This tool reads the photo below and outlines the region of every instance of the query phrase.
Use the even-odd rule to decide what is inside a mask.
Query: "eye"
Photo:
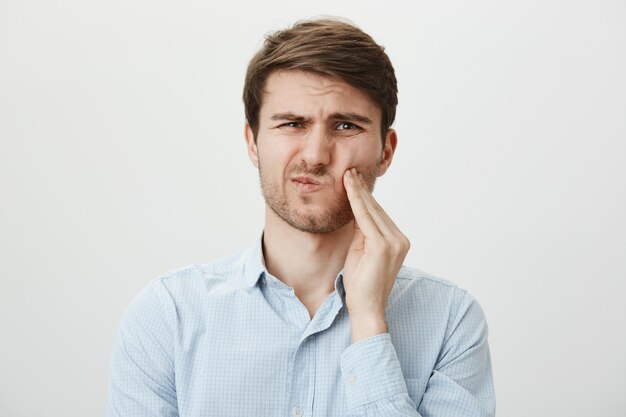
[[[281,125],[279,127],[295,128],[299,128],[303,127],[303,124],[300,122],[289,122]]]
[[[341,122],[337,124],[337,129],[342,130],[350,130],[359,129],[359,126],[349,122]]]

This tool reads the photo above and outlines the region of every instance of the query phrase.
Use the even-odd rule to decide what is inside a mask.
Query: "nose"
[[[331,147],[330,138],[325,129],[321,126],[315,126],[304,139],[302,146],[300,155],[303,162],[310,166],[328,165],[331,160]]]

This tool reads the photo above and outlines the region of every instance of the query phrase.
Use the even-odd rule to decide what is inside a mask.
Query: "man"
[[[249,64],[244,90],[246,116],[245,137],[250,160],[257,167],[266,204],[264,233],[247,252],[199,266],[190,266],[158,278],[135,299],[125,314],[113,355],[108,415],[113,416],[410,416],[493,416],[495,405],[485,319],[480,307],[468,293],[434,276],[401,266],[410,243],[372,196],[375,179],[389,168],[397,145],[397,133],[390,128],[395,116],[397,87],[393,68],[383,49],[358,28],[339,20],[305,21],[271,35]]]

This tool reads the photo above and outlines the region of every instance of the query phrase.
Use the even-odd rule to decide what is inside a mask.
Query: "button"
[[[292,416],[295,417],[302,417],[304,413],[303,412],[302,408],[299,406],[294,406],[292,410]]]
[[[356,375],[351,375],[348,379],[348,383],[352,385],[356,384],[357,380],[357,379]]]

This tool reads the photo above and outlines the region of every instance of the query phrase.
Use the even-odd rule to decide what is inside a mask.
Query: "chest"
[[[211,314],[204,314],[204,323],[181,329],[176,355],[176,385],[180,416],[194,416],[291,415],[322,416],[345,415],[340,359],[341,354],[350,343],[349,319],[340,310],[327,319],[333,326],[320,326],[325,311],[319,310],[320,315],[307,323],[298,314],[309,316],[303,304],[300,312],[291,311],[295,306],[284,306],[279,312],[269,303],[240,303],[235,299],[217,309],[213,304]]]

